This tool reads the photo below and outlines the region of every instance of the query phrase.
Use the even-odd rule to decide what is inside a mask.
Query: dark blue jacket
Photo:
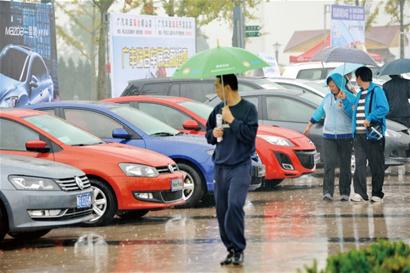
[[[213,160],[216,165],[231,166],[237,165],[251,159],[251,157],[255,152],[255,142],[258,125],[258,116],[256,108],[253,104],[243,99],[239,103],[229,108],[230,109],[235,119],[229,126],[229,128],[224,128],[223,140],[219,143],[213,135],[213,130],[216,126],[216,114],[222,113],[223,102],[217,105],[211,113],[206,124],[206,137],[209,144],[217,145],[213,155]]]

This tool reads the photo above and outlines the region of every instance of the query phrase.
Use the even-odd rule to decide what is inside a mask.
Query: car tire
[[[0,203],[0,241],[3,240],[3,239],[7,233],[8,227],[8,221],[7,216],[3,211]]]
[[[20,240],[34,240],[39,238],[45,235],[50,232],[51,229],[46,229],[42,230],[31,231],[17,232],[9,232],[8,234],[15,239]]]
[[[88,221],[83,223],[82,225],[87,226],[102,226],[107,225],[111,223],[115,214],[117,211],[117,202],[114,194],[110,187],[105,183],[99,180],[91,178],[90,180],[91,186],[93,190],[93,214],[94,218]]]
[[[203,197],[206,191],[205,188],[205,184],[200,174],[196,169],[189,165],[184,163],[177,163],[180,170],[186,173],[186,176],[184,182],[183,198],[185,199],[185,203],[177,207],[184,208],[188,208],[193,207],[198,204]]]
[[[133,210],[129,211],[122,211],[119,215],[122,219],[131,220],[136,219],[134,220],[139,219],[146,215],[149,211],[150,210]]]
[[[271,180],[264,180],[262,183],[262,187],[261,185],[260,189],[272,189],[278,186],[284,179],[273,179]]]

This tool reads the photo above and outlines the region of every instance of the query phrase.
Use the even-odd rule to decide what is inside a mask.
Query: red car
[[[14,154],[46,159],[71,165],[80,169],[89,177],[94,193],[93,207],[94,217],[87,225],[102,225],[110,223],[116,213],[130,217],[140,217],[144,215],[150,210],[170,207],[184,203],[182,192],[184,175],[177,167],[173,160],[163,155],[149,150],[113,143],[107,144],[100,139],[60,119],[46,113],[27,109],[5,109],[0,111],[0,154]]]
[[[261,125],[259,128],[256,143],[256,149],[263,163],[266,167],[265,185],[270,186],[274,186],[278,184],[285,178],[293,178],[298,177],[304,174],[312,173],[315,169],[315,159],[316,149],[313,143],[305,136],[295,131],[278,127]],[[181,131],[191,134],[205,134],[206,121],[212,109],[210,106],[184,97],[125,96],[116,98],[107,99],[104,101],[127,104],[151,115],[173,127]]]

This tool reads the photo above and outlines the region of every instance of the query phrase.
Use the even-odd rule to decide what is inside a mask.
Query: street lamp
[[[276,42],[273,44],[273,46],[275,50],[275,54],[276,62],[279,64],[278,58],[279,48],[281,45],[280,43]]]

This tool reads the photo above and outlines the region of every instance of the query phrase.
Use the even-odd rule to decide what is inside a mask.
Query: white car
[[[292,64],[284,68],[282,75],[282,77],[287,78],[297,79],[314,80],[321,80],[326,78],[330,71],[344,63],[334,62],[325,63],[319,62],[307,62],[303,63]]]

